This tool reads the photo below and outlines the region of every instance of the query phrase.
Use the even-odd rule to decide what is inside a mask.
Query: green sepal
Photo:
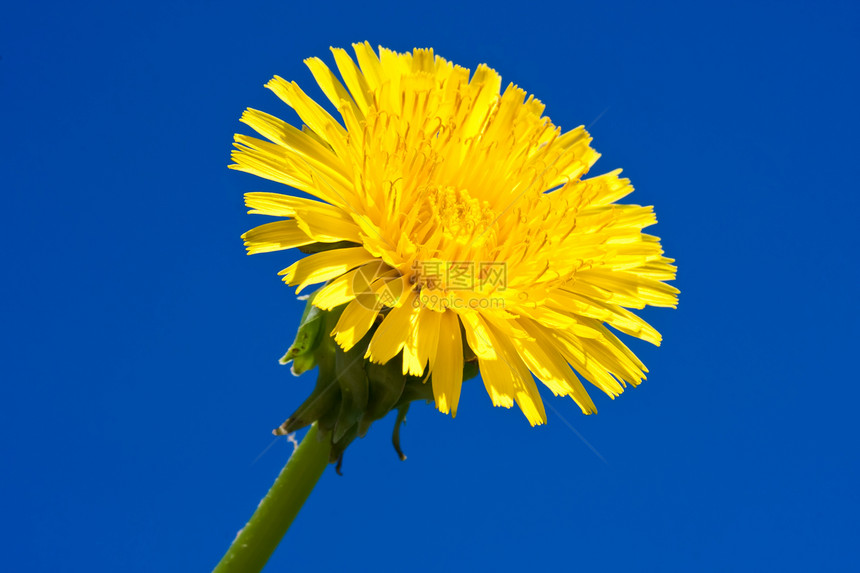
[[[332,448],[330,454],[330,462],[337,462],[337,466],[336,470],[338,474],[342,475],[340,469],[344,453],[347,448],[357,436],[357,425],[352,425],[338,442],[332,442]]]
[[[340,411],[332,435],[333,445],[340,441],[353,429],[357,430],[357,425],[368,405],[369,387],[367,376],[364,365],[365,361],[364,357],[369,339],[369,335],[347,352],[338,347],[335,354],[335,369],[337,373],[337,380],[341,393]]]
[[[318,341],[311,346],[309,353],[301,355],[302,359],[309,355],[315,366],[320,365],[315,386],[311,394],[287,420],[275,432],[276,434],[293,432],[321,419],[330,411],[337,408],[341,398],[339,388],[336,382],[335,360],[336,344],[330,336],[319,336],[324,331],[330,332],[339,318],[340,312],[324,312],[312,306],[313,296],[312,294],[307,303],[300,329],[309,324],[308,318],[314,316],[313,322],[317,331]],[[324,428],[320,429],[329,430],[332,428]]]
[[[313,368],[317,363],[317,358],[314,353],[322,338],[323,311],[313,305],[313,300],[316,295],[316,292],[309,296],[294,341],[286,353],[279,359],[280,363],[285,365],[292,361],[293,363],[291,370],[294,375],[299,375]]]
[[[463,382],[471,379],[476,377],[480,373],[479,366],[477,359],[476,360],[464,362],[463,377]]]
[[[350,351],[344,351],[330,334],[335,327],[346,305],[325,312],[312,305],[314,295],[310,295],[295,340],[286,355],[281,360],[282,364],[292,360],[294,374],[300,374],[318,365],[318,374],[315,386],[311,394],[293,414],[274,433],[279,435],[293,432],[316,421],[321,432],[329,434],[332,446],[330,460],[338,463],[337,469],[339,474],[344,452],[355,438],[364,436],[374,421],[381,419],[394,410],[398,411],[392,441],[400,458],[405,459],[400,444],[400,430],[411,402],[418,400],[433,404],[432,376],[429,372],[423,377],[402,374],[402,354],[397,355],[385,365],[375,364],[364,357],[375,330],[374,326]],[[464,363],[463,382],[480,374],[477,358],[462,334]]]
[[[397,403],[397,407],[407,404],[417,400],[423,400],[429,403],[435,401],[431,383],[429,377],[421,378],[409,375],[406,378],[406,383],[400,399]]]
[[[406,382],[406,375],[402,374],[401,360],[394,359],[383,365],[366,361],[365,368],[369,384],[369,398],[366,410],[359,423],[358,435],[363,438],[373,422],[382,418],[395,408],[403,393]]]
[[[405,423],[407,414],[409,409],[409,402],[404,405],[398,407],[394,428],[392,435],[392,444],[401,461],[406,461],[406,456],[402,450],[400,442],[400,433],[401,425]]]
[[[276,435],[285,435],[294,432],[307,426],[320,419],[337,406],[340,397],[337,386],[333,384],[319,384],[320,379],[310,395],[288,419],[278,428],[272,432]]]

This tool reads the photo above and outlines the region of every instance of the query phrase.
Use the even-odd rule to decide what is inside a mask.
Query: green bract
[[[345,305],[324,312],[313,305],[314,294],[308,300],[293,344],[280,360],[283,365],[292,362],[292,373],[299,375],[317,366],[318,372],[315,387],[309,396],[284,423],[273,431],[276,435],[290,434],[317,421],[321,432],[331,440],[330,462],[341,462],[346,447],[357,437],[364,437],[373,422],[384,417],[393,410],[398,410],[392,441],[399,456],[405,459],[399,444],[399,430],[411,402],[418,400],[433,403],[432,376],[419,377],[403,374],[400,360],[392,360],[383,365],[374,363],[365,357],[369,342],[376,329],[375,325],[350,351],[344,351],[329,334],[336,325]],[[475,377],[478,373],[477,361],[468,346],[464,344],[465,361],[463,380]]]

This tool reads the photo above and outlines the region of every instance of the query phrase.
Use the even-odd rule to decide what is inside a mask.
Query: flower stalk
[[[317,424],[313,424],[246,525],[237,535],[227,552],[212,573],[252,573],[261,571],[307,499],[329,462],[331,443],[329,436],[320,435]]]

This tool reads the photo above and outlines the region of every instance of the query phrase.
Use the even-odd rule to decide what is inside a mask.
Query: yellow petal
[[[369,292],[367,288],[375,278],[390,269],[380,261],[374,261],[344,274],[330,282],[318,291],[313,300],[313,305],[324,310],[329,310],[353,300],[357,294]],[[369,281],[368,277],[373,277]]]
[[[585,414],[596,413],[596,407],[576,375],[571,369],[560,353],[556,350],[545,328],[527,319],[520,319],[519,322],[532,338],[528,339],[513,339],[514,345],[529,368],[554,394],[566,396],[570,394]]]
[[[331,48],[339,72],[362,114],[367,113],[372,101],[371,92],[366,80],[358,67],[344,49],[338,48]]]
[[[456,416],[461,391],[464,362],[460,329],[460,322],[456,313],[449,311],[440,314],[440,320],[437,350],[434,362],[431,367],[433,392],[437,409],[443,413],[451,412],[452,416]]]
[[[623,388],[619,383],[607,370],[607,365],[595,355],[594,348],[600,348],[590,344],[587,339],[580,339],[562,331],[553,331],[551,335],[556,347],[573,368],[587,380],[613,398],[623,392]],[[585,412],[584,404],[579,404],[581,408]]]
[[[277,96],[294,109],[304,122],[316,133],[322,137],[330,144],[335,143],[326,136],[332,134],[343,136],[347,135],[344,128],[323,108],[301,90],[295,82],[288,82],[279,76],[275,77],[267,83],[266,87],[272,90]]]
[[[344,351],[348,351],[365,336],[370,329],[379,313],[380,307],[376,305],[366,305],[360,299],[355,299],[346,306],[331,334]]]
[[[495,323],[488,323],[488,330],[491,336],[493,344],[500,359],[494,362],[503,362],[509,370],[514,398],[532,426],[546,423],[546,415],[540,395],[531,373],[517,352],[511,340],[495,328]]]
[[[468,345],[478,358],[489,360],[495,360],[497,357],[494,349],[492,345],[489,341],[490,337],[483,322],[479,320],[478,315],[473,312],[461,312],[460,316],[466,336]]]
[[[310,255],[298,261],[286,269],[282,270],[279,274],[284,276],[283,281],[292,286],[298,284],[297,293],[302,291],[307,285],[323,282],[337,277],[358,266],[375,260],[375,258],[362,247],[335,249]]]
[[[578,280],[570,289],[574,292],[589,295],[588,286],[595,287],[605,301],[631,308],[643,308],[647,305],[676,308],[678,289],[672,286],[650,278],[639,276],[633,272],[606,271],[601,269],[591,269],[578,274]]]
[[[243,234],[242,238],[249,254],[277,251],[306,245],[316,242],[303,231],[302,231],[295,220],[285,220],[265,224],[254,228]]]
[[[416,328],[412,329],[403,349],[403,373],[421,377],[424,373],[424,369],[430,359],[431,355],[435,358],[437,347],[442,313],[434,311],[426,307],[420,307]]]
[[[512,407],[514,403],[514,375],[513,368],[502,359],[501,350],[495,348],[495,341],[484,320],[479,315],[477,320],[481,323],[482,331],[486,333],[487,339],[480,343],[493,349],[493,359],[478,359],[481,376],[485,387],[490,396],[494,406]]]
[[[325,177],[329,184],[335,186],[338,194],[351,194],[351,169],[326,146],[310,135],[269,114],[253,109],[247,109],[242,115],[241,120],[267,139],[294,153],[295,157],[290,157],[291,162],[298,160],[320,176]],[[337,196],[326,195],[337,202]],[[343,208],[346,204],[337,204]]]
[[[328,67],[317,57],[305,59],[305,63],[308,67],[325,95],[337,108],[342,102],[346,102],[355,117],[360,120],[364,120],[364,114],[361,112],[348,92]]]
[[[414,292],[409,292],[402,304],[391,309],[377,329],[370,341],[365,357],[376,363],[385,364],[401,351],[411,330],[416,327],[418,309],[412,304],[416,296]]]
[[[372,90],[378,89],[383,83],[383,71],[378,57],[368,42],[352,44],[362,73],[367,82],[368,86]]]
[[[294,217],[299,210],[310,210],[315,208],[326,209],[334,209],[332,206],[311,200],[277,193],[259,192],[245,193],[245,205],[250,208],[249,214],[259,214],[282,217]]]
[[[249,173],[287,185],[317,197],[329,203],[342,206],[350,202],[345,197],[349,197],[348,189],[340,185],[333,187],[337,182],[329,179],[320,173],[318,166],[297,155],[290,149],[252,137],[236,134],[234,148],[231,157],[235,163],[229,168]]]
[[[344,212],[336,208],[326,209],[312,208],[314,209],[303,209],[296,214],[296,219],[300,228],[308,235],[320,242],[331,242],[346,241],[361,243],[360,229]]]

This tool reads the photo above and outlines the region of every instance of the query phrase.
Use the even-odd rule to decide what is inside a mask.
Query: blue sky
[[[549,425],[532,429],[518,411],[494,409],[478,381],[466,385],[455,421],[426,406],[413,408],[402,435],[408,460],[400,463],[390,445],[391,418],[382,421],[348,450],[342,478],[329,469],[266,570],[438,571],[495,570],[668,571],[857,570],[858,514],[857,398],[852,360],[857,348],[857,187],[860,9],[852,2],[648,3],[469,4],[425,3],[150,2],[139,5],[47,2],[6,7],[0,27],[3,294],[0,506],[4,567],[10,571],[208,571],[215,564],[288,457],[291,446],[269,434],[309,393],[314,377],[294,378],[276,362],[290,342],[303,306],[275,276],[294,254],[245,256],[239,234],[258,222],[244,213],[242,193],[276,187],[226,168],[232,136],[245,106],[292,118],[263,84],[275,74],[313,88],[302,59],[362,40],[401,51],[422,45],[467,68],[484,62],[546,103],[548,115],[561,127],[589,126],[601,156],[595,174],[622,167],[637,189],[629,201],[655,205],[660,224],[652,228],[679,266],[680,308],[644,312],[665,337],[662,348],[629,341],[650,369],[648,382],[613,401],[593,392],[600,414],[584,418],[571,400],[550,397]]]

